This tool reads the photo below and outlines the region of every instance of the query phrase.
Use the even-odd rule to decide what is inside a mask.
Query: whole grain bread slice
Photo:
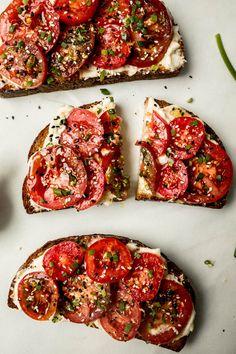
[[[27,185],[27,176],[26,176],[23,183],[22,190],[22,199],[24,207],[27,213],[30,214],[48,211],[50,211],[50,209],[45,209],[37,208],[33,205],[32,205],[30,196]],[[28,155],[28,160],[29,160],[31,156],[42,148],[46,139],[48,135],[49,129],[49,125],[46,126],[46,127],[42,129],[34,140],[30,148]],[[95,106],[101,102],[102,101],[98,101],[80,106],[80,108],[85,109],[89,109]],[[126,199],[128,194],[128,191],[124,189],[121,194],[119,201],[122,201]]]
[[[114,237],[118,239],[125,244],[126,244],[132,241],[136,243],[138,247],[145,247],[150,248],[143,243],[137,240],[133,240],[127,237],[111,235],[112,234],[88,234],[90,235],[73,236],[65,237],[54,240],[48,242],[31,254],[18,270],[16,274],[11,283],[8,295],[8,306],[13,309],[18,309],[13,299],[14,289],[16,285],[17,273],[26,268],[30,268],[30,266],[35,259],[43,255],[45,252],[47,250],[53,246],[63,241],[73,241],[81,245],[82,247],[87,248],[91,241],[95,241],[101,238]],[[167,258],[165,254],[162,254],[166,261],[166,266],[169,274],[174,275],[182,284],[191,296],[194,306],[195,304],[195,292],[193,288],[190,280],[180,268],[173,262]],[[187,339],[189,335],[181,338],[175,341],[170,342],[160,346],[168,349],[178,352],[185,346]],[[136,338],[142,340],[141,336],[137,333]],[[98,328],[94,322],[90,327]]]
[[[196,205],[194,204],[190,204],[193,206],[199,206],[216,209],[220,209],[223,208],[226,203],[227,197],[227,193],[226,195],[217,201],[212,203],[206,204],[201,204]],[[225,150],[223,143],[219,137],[213,129],[205,122],[203,122],[204,124],[206,133],[211,136],[212,139],[214,140]],[[165,200],[162,200],[154,195],[150,196],[145,195],[147,194],[142,194],[137,188],[136,195],[136,200],[144,200],[142,201],[149,200],[161,202],[165,202]],[[172,104],[167,102],[167,101],[155,99],[155,101],[160,107],[161,109]],[[186,111],[190,116],[194,117],[198,117],[197,115],[192,112],[186,110]],[[186,203],[183,201],[181,201],[181,204],[185,204],[188,205],[191,203]],[[175,201],[170,201],[173,202],[177,202]]]

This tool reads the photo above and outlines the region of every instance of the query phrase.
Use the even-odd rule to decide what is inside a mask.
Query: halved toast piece
[[[183,204],[194,205],[220,209],[225,205],[228,192],[232,181],[233,171],[232,163],[225,150],[223,143],[215,132],[195,114],[173,104],[150,97],[145,100],[145,107],[142,137],[140,142],[141,148],[138,183],[136,195],[136,200],[144,200],[165,201]]]
[[[28,166],[29,171],[23,183],[22,194],[23,204],[28,214],[44,211],[56,210],[74,206],[79,210],[83,210],[98,203],[103,204],[109,204],[113,201],[124,201],[127,197],[129,186],[129,179],[124,172],[124,158],[121,152],[122,145],[121,128],[122,119],[116,115],[115,106],[113,97],[106,97],[102,101],[84,105],[79,108],[68,106],[62,107],[60,111],[53,121],[40,132],[34,141],[29,151],[28,158]],[[82,169],[77,177],[73,175],[73,167],[76,171],[76,162],[74,167],[68,166],[72,171],[63,172],[70,179],[66,183],[68,189],[62,187],[63,182],[59,178],[57,182],[50,179],[53,185],[47,184],[45,177],[50,170],[56,176],[54,160],[50,166],[43,158],[43,155],[53,156],[59,152],[54,149],[65,150],[62,155],[71,150],[75,153],[79,164],[82,162]],[[74,204],[68,203],[68,199],[75,194],[74,188],[78,187],[85,182],[87,185],[86,189],[83,188],[81,199]],[[56,201],[62,199],[61,207],[53,207],[53,203],[50,202],[52,196],[46,196],[49,188],[52,191]],[[91,163],[96,166],[97,172],[92,174],[90,166]],[[37,158],[40,157],[40,164],[39,168],[35,170],[32,166],[37,166]],[[36,184],[41,191],[35,195]],[[85,200],[90,200],[89,205],[84,205]],[[92,190],[91,185],[97,187],[94,192]],[[100,189],[97,194],[96,189]],[[83,207],[80,206],[83,201]]]
[[[90,21],[71,27],[65,24],[58,14],[59,9],[54,5],[55,1],[47,1],[47,5],[41,5],[41,14],[50,13],[53,20],[52,27],[47,22],[47,16],[42,16],[41,23],[34,27],[35,21],[31,21],[33,25],[25,28],[24,16],[27,16],[27,20],[33,16],[30,10],[31,2],[27,5],[22,4],[18,13],[13,1],[0,16],[0,22],[2,30],[0,34],[0,45],[2,45],[0,61],[0,97],[17,97],[37,93],[49,92],[61,90],[69,90],[103,84],[109,84],[128,81],[165,78],[177,76],[185,64],[184,44],[179,29],[169,11],[165,7],[162,1],[157,1],[150,4],[145,0],[126,3],[125,13],[116,10],[118,2],[114,0],[102,3]],[[41,67],[33,66],[34,78],[26,66],[9,70],[9,64],[14,66],[12,56],[16,59],[25,55],[25,48],[30,61],[34,57],[45,64]],[[141,59],[136,63],[138,53],[142,53]],[[114,34],[110,36],[110,31],[117,34],[114,39]],[[8,15],[12,10],[15,16]],[[136,39],[141,35],[141,40]]]
[[[146,302],[142,302],[138,304],[134,298],[133,308],[141,306],[142,318],[138,325],[139,326],[133,334],[136,338],[143,340],[142,330],[148,313],[148,307],[157,306],[162,313],[162,317],[165,317],[167,322],[159,323],[155,331],[159,328],[162,332],[169,331],[169,324],[170,308],[164,310],[160,309],[165,302],[167,296],[168,303],[171,303],[177,293],[183,295],[177,295],[178,300],[175,304],[175,309],[172,321],[176,327],[169,340],[163,342],[163,337],[158,345],[174,351],[178,352],[183,348],[190,333],[193,329],[195,313],[195,294],[190,281],[183,271],[162,253],[160,253],[160,249],[152,249],[142,243],[142,242],[119,236],[99,234],[72,236],[50,241],[32,254],[20,268],[12,281],[9,292],[8,301],[8,306],[14,309],[22,310],[35,319],[40,319],[40,314],[36,312],[30,315],[25,309],[20,289],[21,289],[22,279],[38,272],[42,275],[48,273],[47,262],[57,270],[58,265],[56,260],[53,265],[48,255],[55,256],[56,247],[60,246],[60,252],[63,248],[65,253],[69,243],[71,249],[77,246],[70,243],[75,243],[84,249],[85,257],[81,264],[77,264],[75,270],[70,269],[71,274],[69,278],[76,284],[76,279],[86,272],[84,269],[84,263],[88,273],[88,257],[94,254],[98,242],[104,240],[108,247],[114,242],[119,246],[116,249],[116,254],[119,258],[118,262],[122,261],[120,243],[121,242],[132,256],[134,264],[131,266],[135,268],[135,262],[141,258],[145,254],[163,261],[164,267],[164,272],[161,280],[159,292],[155,295],[153,299]],[[65,272],[65,281],[54,280],[55,284],[60,290],[59,300],[57,302],[54,314],[46,320],[51,320],[55,322],[68,320],[68,316],[63,309],[66,301],[68,301],[69,285],[68,276]],[[112,295],[108,301],[107,308],[103,308],[104,314],[95,320],[91,320],[94,315],[91,314],[89,321],[85,321],[83,316],[84,322],[88,326],[106,330],[107,328],[100,319],[106,317],[106,313],[111,311],[114,300],[114,295],[118,291],[116,283],[111,283],[111,290]],[[184,326],[177,325],[179,315],[178,301],[183,301],[181,306],[190,306],[191,310]],[[93,281],[89,287],[84,286],[79,292],[86,301],[91,301],[91,297],[85,297],[89,288],[93,289]],[[171,286],[175,285],[182,291],[168,289],[163,295],[162,284],[167,283]],[[128,306],[124,297],[119,306],[120,310],[120,318],[125,313],[124,306]],[[105,298],[104,289],[108,292],[107,284],[103,282],[103,284],[98,284],[98,288],[103,290],[103,299]],[[148,339],[152,344],[157,344],[153,338],[157,340],[158,336],[154,336]],[[78,300],[75,290],[73,290],[73,301]],[[80,313],[80,306],[77,306],[72,312]],[[152,271],[152,277],[157,277],[158,271]],[[41,291],[44,289],[37,284],[37,290]],[[118,339],[117,336],[108,331],[113,338]],[[126,288],[125,293],[131,294],[129,288]],[[152,307],[152,315],[155,319],[154,309]],[[74,322],[75,318],[69,316],[71,321]],[[115,272],[119,264],[113,267]],[[125,337],[125,341],[132,338]],[[74,260],[68,258],[70,263]],[[55,273],[50,273],[53,278]],[[128,317],[131,324],[132,318]],[[181,297],[185,294],[185,300]],[[28,309],[32,304],[28,303]],[[79,321],[77,316],[78,323],[83,321]],[[123,282],[122,278],[119,281]],[[177,330],[178,327],[182,329]]]

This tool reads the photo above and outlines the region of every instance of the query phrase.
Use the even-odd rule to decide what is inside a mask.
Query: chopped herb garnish
[[[7,54],[5,53],[4,53],[1,55],[2,59],[6,59],[7,58]]]
[[[51,261],[50,263],[49,261],[49,266],[52,267],[54,267],[55,263]]]
[[[26,65],[28,68],[32,68],[34,67],[36,62],[36,58],[35,55],[31,54],[27,61]]]
[[[191,144],[187,144],[185,147],[185,150],[188,151],[192,148],[192,145]]]
[[[188,98],[186,102],[188,103],[192,103],[193,102],[193,98],[191,96],[189,99]]]
[[[9,33],[14,33],[14,32],[16,28],[16,26],[14,25],[10,25],[9,29]]]
[[[205,157],[206,161],[207,162],[211,161],[212,157],[211,159],[211,155],[207,154]]]
[[[139,259],[141,256],[141,254],[137,252],[135,252],[134,255],[135,258]]]
[[[199,120],[195,120],[191,122],[190,125],[193,126],[197,126],[199,122],[197,121]]]
[[[115,253],[112,257],[113,262],[118,262],[118,255],[116,254]]]
[[[30,88],[33,84],[33,82],[34,81],[31,80],[27,81],[27,86],[30,86]]]
[[[99,33],[104,34],[105,30],[105,28],[101,27],[98,28]]]
[[[102,55],[106,56],[108,54],[108,50],[106,49],[102,49],[101,52]]]
[[[72,265],[72,269],[78,268],[79,264],[78,262],[74,262]]]
[[[198,158],[198,164],[202,164],[204,160],[204,156],[200,155]]]
[[[28,5],[28,1],[30,0],[22,0],[22,1],[24,5]]]
[[[151,66],[151,71],[155,71],[154,72],[158,70],[159,66],[156,64],[155,64]]]
[[[171,135],[174,136],[176,135],[176,129],[172,128],[171,131]]]
[[[122,299],[119,304],[119,310],[120,312],[124,312],[125,310],[126,304]]]
[[[64,271],[62,274],[63,277],[66,277],[67,275],[66,271],[65,273]]]
[[[104,88],[105,89],[100,89],[101,93],[104,95],[110,95],[111,94],[109,90]]]
[[[216,180],[220,182],[221,180],[222,182],[222,175],[217,175],[216,178]]]
[[[44,31],[42,31],[39,33],[40,39],[44,39],[46,36],[46,32]]]
[[[57,196],[61,197],[70,195],[71,193],[71,191],[69,190],[67,190],[59,188],[53,188],[53,193]]]
[[[48,35],[47,39],[48,43],[51,43],[53,38],[52,39],[52,35],[51,31]]]
[[[150,17],[151,21],[154,23],[158,22],[157,21],[157,15],[156,14],[152,14]]]
[[[204,175],[201,171],[196,178],[196,181],[202,180],[204,176]]]
[[[209,267],[213,267],[215,263],[216,262],[214,262],[210,260],[205,260],[204,263],[206,265]]]
[[[68,44],[64,42],[62,42],[61,45],[62,48],[66,49],[68,46]]]
[[[23,48],[25,46],[25,42],[23,40],[19,40],[17,43],[17,48]]]
[[[95,250],[91,249],[90,251],[89,249],[89,255],[94,255],[95,254]]]
[[[50,85],[54,82],[54,78],[51,76],[50,75],[47,79],[47,84]]]
[[[126,42],[127,40],[127,32],[122,32],[121,36],[122,40]]]
[[[170,159],[168,160],[168,164],[171,168],[174,164],[174,160]]]
[[[20,15],[23,11],[24,10],[20,7],[19,8],[18,6],[17,11]]]
[[[230,61],[227,55],[222,41],[221,36],[220,34],[216,34],[215,38],[216,38],[217,45],[220,52],[222,58],[227,68],[235,80],[236,80],[236,71]]]
[[[154,274],[154,271],[153,270],[149,270],[148,273],[149,278],[153,278]]]
[[[84,140],[87,141],[90,139],[91,135],[91,133],[90,135],[89,133],[85,135]]]
[[[132,323],[127,323],[124,328],[124,332],[127,334],[130,332],[133,326]]]
[[[103,82],[105,78],[106,74],[106,71],[104,70],[103,69],[100,73],[100,82]]]

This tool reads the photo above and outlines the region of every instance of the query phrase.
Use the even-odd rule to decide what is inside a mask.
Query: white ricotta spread
[[[179,26],[174,24],[173,33],[173,37],[171,42],[162,60],[158,63],[158,67],[163,68],[167,71],[173,72],[173,71],[177,70],[184,65],[185,61],[184,55],[181,49],[181,37],[179,33]],[[118,76],[123,73],[127,74],[130,77],[134,76],[138,71],[144,74],[148,74],[152,71],[152,67],[144,68],[139,68],[135,66],[129,65],[125,65],[117,69],[111,70],[105,70],[106,78],[107,77]],[[80,69],[80,79],[86,80],[92,78],[100,77],[101,72],[104,71],[103,69],[96,68],[94,65],[90,64],[89,66]]]

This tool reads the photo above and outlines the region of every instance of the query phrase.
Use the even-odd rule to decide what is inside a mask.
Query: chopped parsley
[[[149,270],[148,273],[149,278],[153,278],[154,274],[154,271],[153,270]]]
[[[71,193],[71,191],[70,190],[66,190],[61,188],[53,188],[53,193],[57,196],[61,197],[70,195]]]
[[[204,175],[201,171],[196,178],[196,181],[199,181],[203,179]]]
[[[192,145],[191,144],[187,144],[185,147],[185,150],[188,151],[192,148]]]
[[[192,121],[191,121],[190,125],[193,126],[197,126],[198,124],[198,120],[194,120]]]
[[[130,332],[133,326],[132,323],[127,323],[124,328],[124,332],[127,334]]]
[[[95,250],[91,249],[90,251],[89,249],[89,255],[94,255],[95,254]]]
[[[206,265],[209,267],[213,267],[215,263],[216,262],[214,262],[211,260],[205,260],[204,263]]]
[[[100,82],[103,82],[106,76],[106,71],[104,70],[103,69],[100,73]],[[102,90],[106,90],[105,89],[101,89],[101,91],[103,94]]]
[[[103,88],[101,89],[100,90],[103,95],[110,95],[111,94],[109,90],[105,88]]]

